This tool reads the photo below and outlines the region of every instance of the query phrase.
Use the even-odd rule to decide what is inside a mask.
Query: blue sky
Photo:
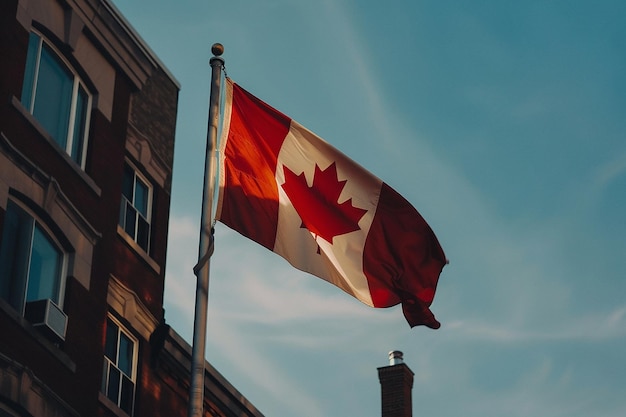
[[[218,223],[211,269],[207,359],[245,396],[268,417],[380,416],[380,389],[376,368],[387,365],[387,351],[401,350],[414,373],[413,414],[433,417],[462,416],[614,417],[626,415],[626,76],[626,3],[622,1],[525,1],[389,0],[384,2],[339,0],[305,1],[272,0],[211,2],[195,0],[113,0],[118,7],[182,85],[177,128],[166,293],[167,320],[186,340],[191,341],[197,252],[210,74],[210,45],[215,42],[224,43],[227,74],[246,89],[326,139],[400,192],[422,213],[436,233],[451,263],[443,270],[432,310],[443,325],[440,330],[408,327],[399,308],[379,310],[369,308],[321,280],[295,270],[282,259]]]

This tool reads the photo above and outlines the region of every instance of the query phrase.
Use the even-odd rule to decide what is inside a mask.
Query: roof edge
[[[168,77],[176,86],[180,91],[181,87],[180,83],[167,67],[134,28],[121,12],[113,3],[111,0],[100,0],[101,3],[111,15],[120,25],[120,27],[124,29],[127,34],[137,45],[140,49],[152,63],[156,67],[161,68]]]

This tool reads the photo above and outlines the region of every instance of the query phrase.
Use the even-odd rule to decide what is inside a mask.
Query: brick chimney
[[[410,369],[403,361],[403,353],[399,351],[393,351],[389,353],[390,365],[378,368],[379,381],[381,385],[382,412],[381,417],[412,417],[412,391],[414,374]]]

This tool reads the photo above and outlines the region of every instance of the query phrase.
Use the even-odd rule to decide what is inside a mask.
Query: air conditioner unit
[[[67,324],[67,316],[51,299],[43,299],[41,300],[26,302],[25,317],[33,326],[38,328],[42,333],[55,342],[60,342],[65,340],[65,336]]]

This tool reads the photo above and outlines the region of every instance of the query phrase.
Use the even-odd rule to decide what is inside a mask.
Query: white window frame
[[[122,229],[138,246],[148,254],[150,253],[150,244],[152,233],[152,227],[153,189],[152,183],[132,164],[128,161],[125,161],[124,171],[127,167],[133,172],[132,187],[133,201],[129,201],[122,189],[120,207],[120,214],[119,223]],[[135,205],[136,190],[137,186],[137,181],[139,181],[148,188],[147,203],[146,217],[142,215]],[[132,236],[126,230],[126,204],[128,201],[136,213]],[[145,219],[148,229],[147,243],[145,248],[138,242],[139,220],[139,216]]]
[[[28,99],[28,105],[27,109],[29,113],[34,115],[35,101],[38,86],[40,65],[42,52],[44,45],[52,51],[65,67],[73,76],[72,96],[69,113],[68,130],[65,140],[66,145],[64,150],[73,161],[72,152],[77,109],[78,95],[81,88],[87,94],[87,98],[83,137],[81,138],[82,144],[81,154],[79,157],[78,165],[84,170],[86,159],[92,103],[92,95],[87,87],[70,64],[52,43],[47,40],[41,33],[33,30],[30,35],[35,35],[39,38],[37,48],[32,81],[24,78],[24,85],[30,84],[31,93]],[[24,96],[21,101],[24,103]]]
[[[32,254],[34,239],[35,229],[39,227],[44,236],[61,255],[61,261],[57,277],[58,283],[57,293],[55,294],[56,298],[52,300],[59,308],[63,309],[66,284],[66,279],[68,264],[68,253],[59,242],[55,236],[45,224],[32,211],[15,199],[8,200],[31,219],[32,224],[28,244],[28,258],[26,266],[23,289],[20,296],[21,300],[6,300],[18,310],[19,314],[24,316],[27,302],[30,271],[32,264]],[[0,250],[4,250],[1,246],[7,243],[2,241],[4,233],[0,235]],[[0,279],[7,279],[14,280],[16,277],[0,277]],[[5,213],[5,222],[6,220],[6,211]],[[5,223],[4,227],[8,226]],[[7,211],[9,206],[7,204]]]
[[[101,392],[112,402],[121,409],[122,391],[122,375],[126,375],[133,384],[132,399],[130,410],[122,410],[132,416],[134,411],[137,388],[137,374],[139,347],[139,340],[121,324],[112,314],[108,314],[105,329],[105,351],[103,357],[103,371],[101,387]],[[131,369],[131,375],[128,375],[119,368],[120,338],[121,333],[133,343],[133,351]],[[107,333],[109,319],[117,328],[117,347],[116,345],[117,357],[114,362],[106,356]],[[120,380],[117,395],[117,402],[112,399],[108,392],[111,367],[114,367],[120,374]]]

